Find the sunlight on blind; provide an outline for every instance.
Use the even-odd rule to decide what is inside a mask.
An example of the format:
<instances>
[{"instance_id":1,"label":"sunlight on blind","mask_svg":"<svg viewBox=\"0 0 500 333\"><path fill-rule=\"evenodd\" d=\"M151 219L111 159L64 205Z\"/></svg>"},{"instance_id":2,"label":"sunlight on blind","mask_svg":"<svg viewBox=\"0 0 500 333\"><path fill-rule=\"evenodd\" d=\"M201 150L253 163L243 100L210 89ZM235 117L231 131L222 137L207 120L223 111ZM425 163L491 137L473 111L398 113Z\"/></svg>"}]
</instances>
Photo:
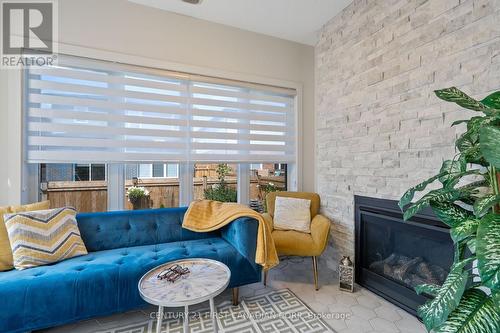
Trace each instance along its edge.
<instances>
[{"instance_id":1,"label":"sunlight on blind","mask_svg":"<svg viewBox=\"0 0 500 333\"><path fill-rule=\"evenodd\" d=\"M102 162L157 161L170 162L198 161L255 162L294 162L296 134L294 96L251 85L210 83L159 71L152 74L135 67L114 65L108 70L105 62L78 60L73 66L70 56L65 62L61 61L58 66L30 68L27 72L27 160L33 163L76 162Z\"/></svg>"}]
</instances>

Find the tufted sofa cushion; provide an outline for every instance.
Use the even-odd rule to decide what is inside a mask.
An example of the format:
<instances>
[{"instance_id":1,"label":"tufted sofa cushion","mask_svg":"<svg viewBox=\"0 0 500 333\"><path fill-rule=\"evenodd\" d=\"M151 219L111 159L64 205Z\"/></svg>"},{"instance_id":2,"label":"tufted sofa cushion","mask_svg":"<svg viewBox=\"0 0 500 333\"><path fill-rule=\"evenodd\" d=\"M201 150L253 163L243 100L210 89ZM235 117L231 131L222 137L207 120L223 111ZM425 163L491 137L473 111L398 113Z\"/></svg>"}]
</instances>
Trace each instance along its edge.
<instances>
[{"instance_id":1,"label":"tufted sofa cushion","mask_svg":"<svg viewBox=\"0 0 500 333\"><path fill-rule=\"evenodd\" d=\"M182 228L182 221L187 208L183 207L180 208L170 208L149 210L127 211L121 211L97 213L81 213L77 215L78 224L82 238L89 252L143 245L150 245L180 241L202 239L220 236L220 231L208 233L196 233Z\"/></svg>"},{"instance_id":2,"label":"tufted sofa cushion","mask_svg":"<svg viewBox=\"0 0 500 333\"><path fill-rule=\"evenodd\" d=\"M49 266L44 266L21 271L14 270L0 273L0 299L7 300L0 312L0 332L19 332L39 328L58 325L77 320L130 310L147 304L139 297L137 282L143 274L154 267L172 260L199 257L215 259L224 263L231 269L232 274L229 287L255 282L260 272L256 272L254 266L227 241L220 237L210 238L106 250L71 259Z\"/></svg>"}]
</instances>

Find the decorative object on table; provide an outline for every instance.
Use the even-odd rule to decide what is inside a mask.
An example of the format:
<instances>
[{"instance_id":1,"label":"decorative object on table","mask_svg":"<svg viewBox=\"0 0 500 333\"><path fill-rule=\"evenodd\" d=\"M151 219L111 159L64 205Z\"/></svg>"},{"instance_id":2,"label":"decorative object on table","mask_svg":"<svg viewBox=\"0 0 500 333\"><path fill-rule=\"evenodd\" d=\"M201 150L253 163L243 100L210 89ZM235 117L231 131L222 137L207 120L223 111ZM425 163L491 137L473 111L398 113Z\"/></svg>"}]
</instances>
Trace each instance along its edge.
<instances>
[{"instance_id":1,"label":"decorative object on table","mask_svg":"<svg viewBox=\"0 0 500 333\"><path fill-rule=\"evenodd\" d=\"M354 269L353 264L349 256L345 256L340 260L339 267L339 289L345 291L353 292L354 288Z\"/></svg>"},{"instance_id":2,"label":"decorative object on table","mask_svg":"<svg viewBox=\"0 0 500 333\"><path fill-rule=\"evenodd\" d=\"M276 326L282 332L296 332L299 326L302 333L332 333L336 332L320 316L309 308L301 299L288 289L264 292L256 296L245 297L242 301L240 306L233 306L230 301L225 301L217 305L217 318L218 326L221 332L230 333L250 332L261 333L277 331ZM141 321L118 321L112 326L108 325L108 329L95 333L122 333L153 332L158 331L157 320L146 318ZM203 308L190 318L189 327L195 332L211 332L212 319L208 308ZM182 332L183 318L176 312L172 312L167 315L160 328L161 332ZM332 318L341 320L344 315L340 313ZM278 316L274 316L277 314L274 309L280 309Z\"/></svg>"},{"instance_id":3,"label":"decorative object on table","mask_svg":"<svg viewBox=\"0 0 500 333\"><path fill-rule=\"evenodd\" d=\"M225 179L232 171L231 167L226 164L218 164L216 171L218 180L218 182L210 187L204 190L204 199L211 200L223 202L237 202L237 191L233 188L228 185Z\"/></svg>"},{"instance_id":4,"label":"decorative object on table","mask_svg":"<svg viewBox=\"0 0 500 333\"><path fill-rule=\"evenodd\" d=\"M264 211L263 203L261 200L255 199L251 199L250 202L249 207L259 213L263 213Z\"/></svg>"},{"instance_id":5,"label":"decorative object on table","mask_svg":"<svg viewBox=\"0 0 500 333\"><path fill-rule=\"evenodd\" d=\"M184 307L184 332L189 332L189 317L188 306L200 303L209 300L213 332L217 332L217 327L214 302L214 298L224 291L228 285L231 275L229 268L221 262L209 259L184 259L178 260L156 267L145 274L140 280L138 286L140 295L145 301L159 307L156 333L160 333L163 319L164 307ZM158 277L165 271L173 272L177 274L187 272L191 272L174 284L166 284Z\"/></svg>"},{"instance_id":6,"label":"decorative object on table","mask_svg":"<svg viewBox=\"0 0 500 333\"><path fill-rule=\"evenodd\" d=\"M157 278L161 280L167 280L167 281L172 283L176 281L180 278L190 273L190 272L189 268L180 266L181 265L175 265L163 271L158 274Z\"/></svg>"},{"instance_id":7,"label":"decorative object on table","mask_svg":"<svg viewBox=\"0 0 500 333\"><path fill-rule=\"evenodd\" d=\"M438 217L450 227L450 234L455 246L455 258L449 274L443 284L425 284L415 287L416 293L424 293L434 298L419 308L418 313L428 330L438 333L471 332L494 333L500 332L500 242L500 210L497 205L500 201L500 191L498 175L500 168L500 90L479 101L470 97L455 87L434 91L438 98L477 112L475 116L467 120L456 121L451 125L466 124L466 130L456 141L456 147L459 153L450 160L444 161L438 175L432 177L410 189L402 197L398 205L404 212L404 219L408 220L425 207L430 206ZM430 191L415 202L411 202L416 192L425 190L428 185L438 183L441 187Z\"/></svg>"},{"instance_id":8,"label":"decorative object on table","mask_svg":"<svg viewBox=\"0 0 500 333\"><path fill-rule=\"evenodd\" d=\"M133 186L128 188L126 195L127 195L128 199L133 206L133 210L144 209L149 208L149 191L143 187L135 186Z\"/></svg>"}]
</instances>

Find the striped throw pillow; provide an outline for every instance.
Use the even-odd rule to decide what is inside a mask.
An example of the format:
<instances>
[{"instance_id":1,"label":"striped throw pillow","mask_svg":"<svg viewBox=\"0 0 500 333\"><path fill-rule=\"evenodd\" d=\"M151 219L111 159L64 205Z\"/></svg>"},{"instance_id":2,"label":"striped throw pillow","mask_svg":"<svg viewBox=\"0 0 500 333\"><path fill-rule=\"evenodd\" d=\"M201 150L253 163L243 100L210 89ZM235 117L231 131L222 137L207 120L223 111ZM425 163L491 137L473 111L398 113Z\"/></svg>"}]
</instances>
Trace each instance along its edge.
<instances>
[{"instance_id":1,"label":"striped throw pillow","mask_svg":"<svg viewBox=\"0 0 500 333\"><path fill-rule=\"evenodd\" d=\"M80 235L76 220L76 209L69 207L65 207L55 209L26 212L5 215L5 223L12 250L14 262L14 267L19 270L50 264L74 257L88 254L86 248Z\"/></svg>"},{"instance_id":2,"label":"striped throw pillow","mask_svg":"<svg viewBox=\"0 0 500 333\"><path fill-rule=\"evenodd\" d=\"M4 214L9 214L29 211L50 209L50 201L44 201L20 206L0 207L0 271L10 270L14 268L13 263L13 259L12 250L10 245L8 236L4 221Z\"/></svg>"}]
</instances>

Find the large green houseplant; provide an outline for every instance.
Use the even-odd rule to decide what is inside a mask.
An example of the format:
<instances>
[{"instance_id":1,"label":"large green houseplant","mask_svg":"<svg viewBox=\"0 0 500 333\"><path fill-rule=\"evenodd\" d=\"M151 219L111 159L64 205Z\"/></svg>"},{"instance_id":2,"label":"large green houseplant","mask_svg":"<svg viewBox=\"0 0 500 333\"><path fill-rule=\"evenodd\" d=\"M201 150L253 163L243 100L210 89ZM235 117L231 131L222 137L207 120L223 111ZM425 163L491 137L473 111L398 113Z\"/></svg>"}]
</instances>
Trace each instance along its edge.
<instances>
[{"instance_id":1,"label":"large green houseplant","mask_svg":"<svg viewBox=\"0 0 500 333\"><path fill-rule=\"evenodd\" d=\"M442 286L427 284L416 287L417 293L424 293L434 298L419 308L418 312L428 330L437 333L461 332L466 333L500 333L500 192L499 185L500 175L497 170L500 170L500 91L492 94L479 101L468 96L456 87L435 91L438 97L446 101L455 103L470 110L477 111L477 115L469 119L455 122L452 126L465 122L468 130L456 140L457 155L452 159L444 162L438 174L410 189L402 197L398 205L403 209L405 221L410 218L426 206L430 206L438 217L449 226L455 249L454 262L446 279ZM425 190L432 183L438 183L440 188L429 191L418 200L412 202L416 192Z\"/></svg>"}]
</instances>

